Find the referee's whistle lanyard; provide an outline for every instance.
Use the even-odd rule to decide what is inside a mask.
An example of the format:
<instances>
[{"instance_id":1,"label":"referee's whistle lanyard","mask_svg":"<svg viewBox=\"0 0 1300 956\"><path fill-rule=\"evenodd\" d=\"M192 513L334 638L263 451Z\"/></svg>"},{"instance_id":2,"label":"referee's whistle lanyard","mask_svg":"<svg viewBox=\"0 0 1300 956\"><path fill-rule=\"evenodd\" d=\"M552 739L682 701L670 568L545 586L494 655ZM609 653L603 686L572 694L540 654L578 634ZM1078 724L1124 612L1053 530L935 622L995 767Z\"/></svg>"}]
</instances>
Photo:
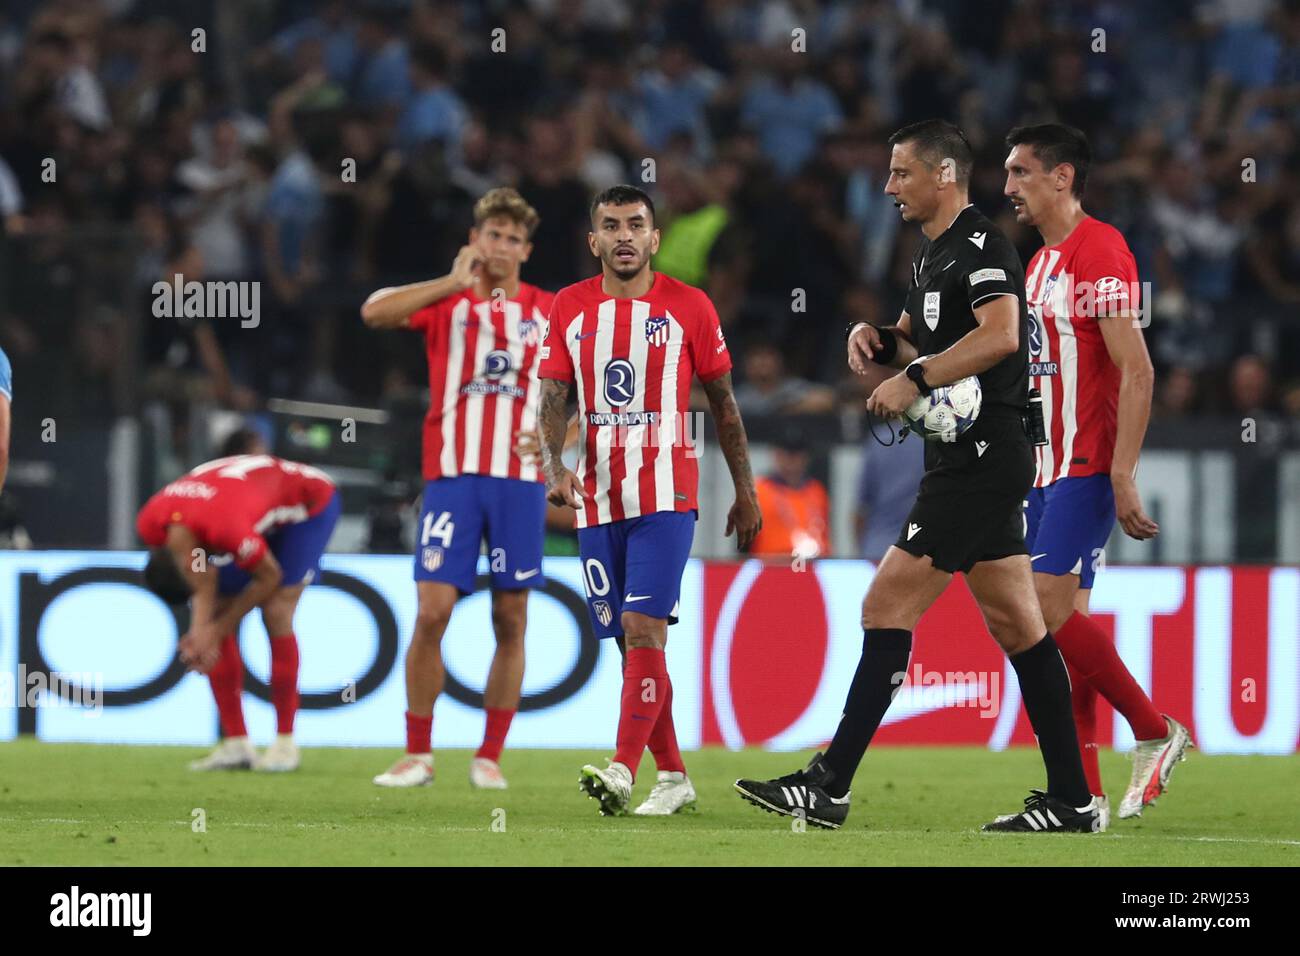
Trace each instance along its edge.
<instances>
[{"instance_id":1,"label":"referee's whistle lanyard","mask_svg":"<svg viewBox=\"0 0 1300 956\"><path fill-rule=\"evenodd\" d=\"M903 425L896 433L890 419L880 419L886 424L886 431L891 440L887 442L882 440L876 429L876 419L871 413L867 411L867 423L872 438L883 447L891 447L902 442L911 431Z\"/></svg>"}]
</instances>

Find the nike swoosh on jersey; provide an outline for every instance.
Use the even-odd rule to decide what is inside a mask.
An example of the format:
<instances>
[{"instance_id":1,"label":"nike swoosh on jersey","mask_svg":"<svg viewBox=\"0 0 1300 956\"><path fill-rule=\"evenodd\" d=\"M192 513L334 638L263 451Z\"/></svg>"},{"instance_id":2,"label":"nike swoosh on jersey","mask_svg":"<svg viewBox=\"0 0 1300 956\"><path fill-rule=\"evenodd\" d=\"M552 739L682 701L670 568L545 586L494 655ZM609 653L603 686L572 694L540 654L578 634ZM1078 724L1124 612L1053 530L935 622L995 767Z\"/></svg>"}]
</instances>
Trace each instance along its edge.
<instances>
[{"instance_id":1,"label":"nike swoosh on jersey","mask_svg":"<svg viewBox=\"0 0 1300 956\"><path fill-rule=\"evenodd\" d=\"M624 604L649 599L654 595L630 595L630 594L625 597Z\"/></svg>"},{"instance_id":2,"label":"nike swoosh on jersey","mask_svg":"<svg viewBox=\"0 0 1300 956\"><path fill-rule=\"evenodd\" d=\"M520 581L526 580L540 573L540 568L537 568L522 572L517 569L514 573L515 580Z\"/></svg>"}]
</instances>

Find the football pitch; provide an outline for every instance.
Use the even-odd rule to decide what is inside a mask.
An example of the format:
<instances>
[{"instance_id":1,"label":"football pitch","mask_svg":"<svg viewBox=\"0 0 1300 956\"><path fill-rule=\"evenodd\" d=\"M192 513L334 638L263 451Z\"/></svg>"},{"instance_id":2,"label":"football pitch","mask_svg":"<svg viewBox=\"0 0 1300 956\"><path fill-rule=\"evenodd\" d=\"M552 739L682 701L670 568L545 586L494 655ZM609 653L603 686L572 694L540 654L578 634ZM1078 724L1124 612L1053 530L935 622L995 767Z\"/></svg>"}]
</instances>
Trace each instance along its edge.
<instances>
[{"instance_id":1,"label":"football pitch","mask_svg":"<svg viewBox=\"0 0 1300 956\"><path fill-rule=\"evenodd\" d=\"M667 818L601 818L576 784L580 765L604 757L592 751L507 751L502 762L512 786L505 792L473 791L466 780L470 751L438 751L436 783L411 790L381 790L370 782L398 753L371 749L307 749L297 774L191 773L185 764L204 752L195 748L48 744L24 739L0 745L0 865L582 865L901 865L928 866L1017 865L1145 866L1294 865L1300 861L1300 814L1294 797L1300 757L1191 756L1177 769L1169 792L1139 820L1118 821L1103 835L985 835L978 827L998 813L1016 810L1031 786L1041 786L1041 763L1032 748L993 753L977 748L881 748L869 754L857 779L852 810L844 830L798 832L790 819L761 812L742 801L731 787L736 776L769 777L794 770L802 755L710 750L684 755L699 795L698 810ZM1130 766L1123 756L1103 751L1102 770L1115 808ZM638 803L653 784L653 763L647 754L633 799Z\"/></svg>"}]
</instances>

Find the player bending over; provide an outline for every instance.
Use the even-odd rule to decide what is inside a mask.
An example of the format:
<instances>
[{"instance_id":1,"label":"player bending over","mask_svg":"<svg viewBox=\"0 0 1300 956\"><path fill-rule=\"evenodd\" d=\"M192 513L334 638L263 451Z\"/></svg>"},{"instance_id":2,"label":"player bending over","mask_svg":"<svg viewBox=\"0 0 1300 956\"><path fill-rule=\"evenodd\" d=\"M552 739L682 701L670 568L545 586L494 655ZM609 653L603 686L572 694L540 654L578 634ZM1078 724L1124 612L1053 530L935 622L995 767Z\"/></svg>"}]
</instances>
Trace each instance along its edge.
<instances>
[{"instance_id":1,"label":"player bending over","mask_svg":"<svg viewBox=\"0 0 1300 956\"><path fill-rule=\"evenodd\" d=\"M492 621L496 645L484 695L486 718L483 742L470 764L471 785L494 790L508 786L498 762L522 692L528 589L544 584L542 573L545 497L538 464L522 459L514 447L515 434L536 428L539 387L536 370L552 294L521 281L520 270L532 251L530 238L539 221L536 211L512 188L491 189L474 205L475 224L447 276L374 293L362 307L362 318L372 328L409 328L425 334L431 401L424 423L422 472L425 482L414 565L418 607L413 637L406 655L406 755L373 781L383 787L409 787L431 783L434 773L431 745L434 704L445 683L440 644L457 600L476 591L478 558L485 539L491 556Z\"/></svg>"},{"instance_id":2,"label":"player bending over","mask_svg":"<svg viewBox=\"0 0 1300 956\"><path fill-rule=\"evenodd\" d=\"M171 605L191 603L191 627L179 643L183 661L208 675L224 738L211 755L190 765L195 770L249 768L264 771L293 771L299 766L299 753L293 739L293 726L299 700L297 685L299 654L293 621L298 601L319 570L319 562L340 513L339 497L332 479L315 468L263 454L227 456L199 466L150 497L137 516L137 534L152 549L143 575L146 587ZM238 646L239 623L252 608L259 608L271 644L271 692L278 730L274 741L260 757L248 738L242 708L243 665Z\"/></svg>"},{"instance_id":3,"label":"player bending over","mask_svg":"<svg viewBox=\"0 0 1300 956\"><path fill-rule=\"evenodd\" d=\"M697 514L698 467L684 425L693 375L703 382L737 494L725 528L746 550L761 524L743 424L732 392L729 355L713 304L703 292L649 268L660 241L651 198L638 188L623 185L601 192L591 206L590 250L601 262L601 274L557 292L540 373L543 381L541 423L544 468L549 501L575 508L585 589L595 630L600 638L615 638L626 649L616 754L606 769L583 766L579 782L605 815L626 814L642 752L649 745L658 765L658 783L635 813L665 815L694 804L695 792L681 758L672 721L672 686L664 658L668 624L675 623L681 576L690 550ZM567 393L575 382L583 437L576 475L561 463Z\"/></svg>"},{"instance_id":4,"label":"player bending over","mask_svg":"<svg viewBox=\"0 0 1300 956\"><path fill-rule=\"evenodd\" d=\"M1117 514L1124 532L1138 541L1153 538L1160 530L1143 509L1134 478L1151 406L1153 373L1139 322L1138 275L1134 258L1119 230L1086 214L1081 205L1092 153L1082 132L1058 123L1017 128L1007 136L1006 190L1019 222L1037 227L1045 243L1030 260L1026 284L1030 315L1030 384L1041 391L1048 444L1035 450L1036 476L1025 510L1026 537L1042 612L1070 670L1075 722L1090 790L1102 801L1102 830L1108 825L1109 807L1101 784L1096 743L1096 700L1099 692L1128 721L1136 740L1131 779L1117 812L1121 819L1136 816L1163 792L1174 768L1192 744L1187 727L1160 712L1126 668L1109 637L1088 616L1090 591Z\"/></svg>"},{"instance_id":5,"label":"player bending over","mask_svg":"<svg viewBox=\"0 0 1300 956\"><path fill-rule=\"evenodd\" d=\"M868 399L869 412L894 418L929 389L977 375L984 395L979 419L955 441L927 444L925 477L906 523L877 570L863 602L864 649L836 732L825 754L817 754L804 770L770 781L738 780L735 788L751 803L828 828L839 828L848 815L852 778L907 669L916 622L961 571L992 635L1012 660L1047 771L1047 791L1033 791L1022 812L985 825L988 830L1094 831L1098 824L1098 806L1087 788L1072 720L1068 672L1034 598L1031 568L1024 542L1021 507L1034 475L1032 451L1023 417L1027 401L1027 315L1022 267L1011 243L967 200L973 157L967 138L951 123L931 119L894 133L887 189L905 221L920 223L923 233L904 310L895 328L879 329L862 322L849 331L849 365L861 375L868 360L907 370L883 382Z\"/></svg>"}]
</instances>

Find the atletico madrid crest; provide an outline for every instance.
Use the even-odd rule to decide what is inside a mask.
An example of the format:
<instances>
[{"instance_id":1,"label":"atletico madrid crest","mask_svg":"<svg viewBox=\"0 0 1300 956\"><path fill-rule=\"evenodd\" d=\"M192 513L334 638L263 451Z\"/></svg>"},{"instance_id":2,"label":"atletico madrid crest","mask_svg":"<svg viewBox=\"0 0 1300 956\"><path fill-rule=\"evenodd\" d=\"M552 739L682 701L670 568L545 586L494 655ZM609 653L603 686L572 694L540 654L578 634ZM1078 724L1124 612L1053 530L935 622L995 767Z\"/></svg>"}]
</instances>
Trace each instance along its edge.
<instances>
[{"instance_id":1,"label":"atletico madrid crest","mask_svg":"<svg viewBox=\"0 0 1300 956\"><path fill-rule=\"evenodd\" d=\"M608 602L602 600L598 600L593 603L593 608L598 619L602 626L608 627L612 620L612 610Z\"/></svg>"},{"instance_id":2,"label":"atletico madrid crest","mask_svg":"<svg viewBox=\"0 0 1300 956\"><path fill-rule=\"evenodd\" d=\"M658 316L650 317L646 320L645 332L647 341L652 346L663 346L667 343L669 336L669 321L667 317Z\"/></svg>"}]
</instances>

